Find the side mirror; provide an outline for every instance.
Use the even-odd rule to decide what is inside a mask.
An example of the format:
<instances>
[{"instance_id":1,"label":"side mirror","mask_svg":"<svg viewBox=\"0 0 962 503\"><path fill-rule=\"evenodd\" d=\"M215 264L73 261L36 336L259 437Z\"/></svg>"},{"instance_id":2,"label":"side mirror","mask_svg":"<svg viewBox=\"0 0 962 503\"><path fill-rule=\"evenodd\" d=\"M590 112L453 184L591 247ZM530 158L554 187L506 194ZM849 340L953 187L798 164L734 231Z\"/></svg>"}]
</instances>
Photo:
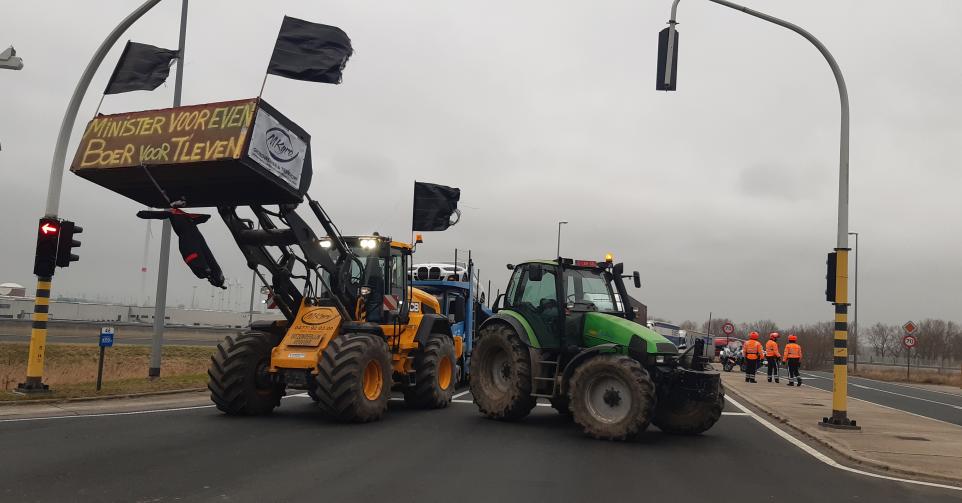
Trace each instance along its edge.
<instances>
[{"instance_id":1,"label":"side mirror","mask_svg":"<svg viewBox=\"0 0 962 503\"><path fill-rule=\"evenodd\" d=\"M622 276L624 271L624 264L622 263L618 263L613 266L613 275L618 276Z\"/></svg>"},{"instance_id":2,"label":"side mirror","mask_svg":"<svg viewBox=\"0 0 962 503\"><path fill-rule=\"evenodd\" d=\"M509 263L508 265L507 263L507 269L510 270L514 270L515 266L514 265Z\"/></svg>"},{"instance_id":3,"label":"side mirror","mask_svg":"<svg viewBox=\"0 0 962 503\"><path fill-rule=\"evenodd\" d=\"M528 277L529 281L540 282L543 277L543 269L539 266L529 266L528 271Z\"/></svg>"},{"instance_id":4,"label":"side mirror","mask_svg":"<svg viewBox=\"0 0 962 503\"><path fill-rule=\"evenodd\" d=\"M634 286L636 288L640 288L641 284L640 278L640 274L638 271L634 271L632 275Z\"/></svg>"},{"instance_id":5,"label":"side mirror","mask_svg":"<svg viewBox=\"0 0 962 503\"><path fill-rule=\"evenodd\" d=\"M492 312L497 313L501 308L501 304L504 298L505 298L505 294L501 292L496 298L491 307L492 311Z\"/></svg>"}]
</instances>

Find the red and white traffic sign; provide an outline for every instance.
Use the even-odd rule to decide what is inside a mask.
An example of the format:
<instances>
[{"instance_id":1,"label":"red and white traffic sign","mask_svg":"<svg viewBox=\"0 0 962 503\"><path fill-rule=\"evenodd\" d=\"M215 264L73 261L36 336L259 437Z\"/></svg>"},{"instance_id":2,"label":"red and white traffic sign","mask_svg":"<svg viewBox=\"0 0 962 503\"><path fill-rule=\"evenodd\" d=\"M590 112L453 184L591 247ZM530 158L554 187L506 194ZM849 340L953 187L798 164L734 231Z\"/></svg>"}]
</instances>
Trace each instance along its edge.
<instances>
[{"instance_id":1,"label":"red and white traffic sign","mask_svg":"<svg viewBox=\"0 0 962 503\"><path fill-rule=\"evenodd\" d=\"M735 328L733 324L731 322L727 322L723 325L722 329L723 333L730 336L734 332Z\"/></svg>"},{"instance_id":2,"label":"red and white traffic sign","mask_svg":"<svg viewBox=\"0 0 962 503\"><path fill-rule=\"evenodd\" d=\"M907 321L902 327L904 332L908 335L912 335L917 333L920 327L913 321Z\"/></svg>"},{"instance_id":3,"label":"red and white traffic sign","mask_svg":"<svg viewBox=\"0 0 962 503\"><path fill-rule=\"evenodd\" d=\"M909 349L913 348L917 345L918 341L916 336L911 335L907 335L903 337L902 342L905 347Z\"/></svg>"}]
</instances>

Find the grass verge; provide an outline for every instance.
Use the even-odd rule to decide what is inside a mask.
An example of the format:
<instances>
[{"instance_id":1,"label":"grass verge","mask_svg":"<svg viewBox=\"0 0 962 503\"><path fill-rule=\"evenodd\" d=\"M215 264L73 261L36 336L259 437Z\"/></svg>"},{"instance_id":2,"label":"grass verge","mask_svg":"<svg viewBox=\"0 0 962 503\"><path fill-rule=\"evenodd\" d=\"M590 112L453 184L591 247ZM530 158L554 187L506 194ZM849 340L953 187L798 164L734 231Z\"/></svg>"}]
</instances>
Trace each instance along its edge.
<instances>
[{"instance_id":1,"label":"grass verge","mask_svg":"<svg viewBox=\"0 0 962 503\"><path fill-rule=\"evenodd\" d=\"M958 374L941 374L930 369L917 369L913 368L908 379L906 377L906 369L888 368L876 368L869 367L865 368L860 368L858 372L852 372L852 375L872 379L884 381L926 384L932 384L956 386L962 386L962 375Z\"/></svg>"},{"instance_id":2,"label":"grass verge","mask_svg":"<svg viewBox=\"0 0 962 503\"><path fill-rule=\"evenodd\" d=\"M0 391L0 401L101 396L151 392L202 387L206 386L206 372L210 358L215 348L191 346L166 346L162 352L162 379L147 380L150 355L150 347L121 345L105 350L103 386L99 393L95 389L99 348L95 345L67 344L48 345L46 349L44 373L44 382L50 386L54 392L50 394L23 396L9 393L25 377L28 348L27 343L0 343Z\"/></svg>"}]
</instances>

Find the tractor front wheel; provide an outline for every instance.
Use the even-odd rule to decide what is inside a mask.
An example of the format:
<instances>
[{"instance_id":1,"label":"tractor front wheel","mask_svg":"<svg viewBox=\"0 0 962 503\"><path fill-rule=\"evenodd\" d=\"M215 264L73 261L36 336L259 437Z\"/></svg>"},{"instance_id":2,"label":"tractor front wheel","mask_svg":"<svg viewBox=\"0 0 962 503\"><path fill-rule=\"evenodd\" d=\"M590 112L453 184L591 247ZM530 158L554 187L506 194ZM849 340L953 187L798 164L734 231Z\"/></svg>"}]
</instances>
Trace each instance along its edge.
<instances>
[{"instance_id":1,"label":"tractor front wheel","mask_svg":"<svg viewBox=\"0 0 962 503\"><path fill-rule=\"evenodd\" d=\"M720 389L716 399L709 401L696 401L688 400L683 397L673 398L669 397L659 404L652 422L663 431L667 433L689 435L696 435L708 430L720 419L724 404L724 388L719 384Z\"/></svg>"},{"instance_id":2,"label":"tractor front wheel","mask_svg":"<svg viewBox=\"0 0 962 503\"><path fill-rule=\"evenodd\" d=\"M334 338L323 351L316 378L317 384L315 390L321 410L330 417L343 422L367 422L380 419L387 409L390 395L392 372L390 351L384 338L372 334L360 333L345 333Z\"/></svg>"},{"instance_id":3,"label":"tractor front wheel","mask_svg":"<svg viewBox=\"0 0 962 503\"><path fill-rule=\"evenodd\" d=\"M426 409L434 409L447 407L451 402L456 384L456 360L454 343L451 336L442 334L431 334L424 346L415 355L414 363L415 371L415 385L404 390L404 400L409 406Z\"/></svg>"},{"instance_id":4,"label":"tractor front wheel","mask_svg":"<svg viewBox=\"0 0 962 503\"><path fill-rule=\"evenodd\" d=\"M279 405L285 389L284 383L276 381L269 372L271 351L274 346L274 337L267 333L251 331L227 337L218 346L211 358L211 362L208 372L209 379L208 384L212 400L218 409L228 415L261 415L268 414Z\"/></svg>"},{"instance_id":5,"label":"tractor front wheel","mask_svg":"<svg viewBox=\"0 0 962 503\"><path fill-rule=\"evenodd\" d=\"M478 339L472 355L471 364L472 370L469 382L470 390L481 413L491 418L505 420L516 420L526 417L535 406L536 402L532 396L531 359L527 348L522 342L519 334L509 325L499 323L486 325L480 330Z\"/></svg>"},{"instance_id":6,"label":"tractor front wheel","mask_svg":"<svg viewBox=\"0 0 962 503\"><path fill-rule=\"evenodd\" d=\"M622 355L606 354L594 357L577 368L572 376L570 386L570 405L574 420L587 435L598 439L623 440L635 437L646 429L650 422L656 403L655 387L648 373L635 359Z\"/></svg>"}]
</instances>

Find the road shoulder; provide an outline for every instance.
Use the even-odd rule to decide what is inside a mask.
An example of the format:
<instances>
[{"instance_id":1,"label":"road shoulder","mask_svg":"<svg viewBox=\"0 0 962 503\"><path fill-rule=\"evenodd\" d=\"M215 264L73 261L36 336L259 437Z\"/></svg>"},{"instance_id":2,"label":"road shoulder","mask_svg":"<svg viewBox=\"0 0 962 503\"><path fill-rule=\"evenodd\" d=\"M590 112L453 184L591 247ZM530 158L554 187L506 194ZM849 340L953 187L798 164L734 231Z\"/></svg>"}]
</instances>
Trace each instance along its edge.
<instances>
[{"instance_id":1,"label":"road shoulder","mask_svg":"<svg viewBox=\"0 0 962 503\"><path fill-rule=\"evenodd\" d=\"M725 389L750 407L775 420L774 422L809 443L813 443L839 462L843 462L888 475L897 475L934 482L962 485L962 427L914 415L894 409L857 400L849 400L849 417L857 420L862 429L858 431L824 429L818 425L822 418L832 413L831 393L811 386L789 387L784 380L781 384L767 383L762 375L757 384L744 383L743 373L722 373Z\"/></svg>"},{"instance_id":2,"label":"road shoulder","mask_svg":"<svg viewBox=\"0 0 962 503\"><path fill-rule=\"evenodd\" d=\"M206 390L193 390L170 393L117 397L105 397L98 399L41 401L42 403L32 402L28 403L0 404L0 421L19 420L35 418L45 418L107 414L119 414L155 410L178 409L205 406L212 406Z\"/></svg>"}]
</instances>

